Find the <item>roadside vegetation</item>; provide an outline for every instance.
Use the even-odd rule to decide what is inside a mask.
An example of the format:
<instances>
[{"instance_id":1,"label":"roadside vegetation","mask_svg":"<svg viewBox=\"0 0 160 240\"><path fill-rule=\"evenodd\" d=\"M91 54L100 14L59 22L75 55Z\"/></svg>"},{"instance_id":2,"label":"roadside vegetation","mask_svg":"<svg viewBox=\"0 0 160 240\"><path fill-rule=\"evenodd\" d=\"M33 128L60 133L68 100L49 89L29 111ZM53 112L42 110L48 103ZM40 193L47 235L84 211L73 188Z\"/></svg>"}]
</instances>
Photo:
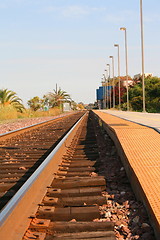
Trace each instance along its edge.
<instances>
[{"instance_id":1,"label":"roadside vegetation","mask_svg":"<svg viewBox=\"0 0 160 240\"><path fill-rule=\"evenodd\" d=\"M46 117L51 116L55 116L61 114L63 111L63 106L62 108L63 103L67 102L71 105L71 109L74 110L80 110L84 109L84 105L82 103L78 104L73 101L68 93L62 90L60 87L58 90L56 85L56 89L54 89L50 92L43 96L43 98L39 98L38 96L33 97L32 99L28 100L27 104L29 108L25 108L21 100L14 91L6 89L0 89L0 121L6 120L8 119L27 118Z\"/></svg>"},{"instance_id":2,"label":"roadside vegetation","mask_svg":"<svg viewBox=\"0 0 160 240\"><path fill-rule=\"evenodd\" d=\"M30 118L42 117L55 116L60 114L63 112L58 108L54 108L50 109L47 111L34 111L30 109L27 109L21 113L22 112L19 112L14 108L11 106L5 106L0 105L0 121L11 119L15 119Z\"/></svg>"},{"instance_id":3,"label":"roadside vegetation","mask_svg":"<svg viewBox=\"0 0 160 240\"><path fill-rule=\"evenodd\" d=\"M15 92L7 89L0 89L0 120L9 119L19 118L18 117L19 114L23 114L25 112L25 108L23 104L22 105L22 100L19 98Z\"/></svg>"},{"instance_id":4,"label":"roadside vegetation","mask_svg":"<svg viewBox=\"0 0 160 240\"><path fill-rule=\"evenodd\" d=\"M7 89L0 89L0 101L1 107L11 106L14 109L18 112L21 112L22 113L25 109L22 103L22 101L17 95L15 92Z\"/></svg>"},{"instance_id":5,"label":"roadside vegetation","mask_svg":"<svg viewBox=\"0 0 160 240\"><path fill-rule=\"evenodd\" d=\"M152 113L160 113L160 78L156 77L147 77L149 78L145 78L145 97L146 107L146 111ZM131 110L141 112L143 109L143 101L142 82L140 78L139 81L129 88L129 98ZM123 97L124 101L126 98L126 92L125 95Z\"/></svg>"},{"instance_id":6,"label":"roadside vegetation","mask_svg":"<svg viewBox=\"0 0 160 240\"><path fill-rule=\"evenodd\" d=\"M152 113L160 113L160 78L156 77L148 77L146 78L145 79L145 97L146 107L146 111ZM133 85L129 86L129 107L130 111L136 111L141 112L143 109L143 99L142 84L142 80L141 78L137 80L135 80ZM120 90L121 96L121 109L125 111L127 109L126 98L127 100L126 87L121 86ZM119 95L118 80L116 79L115 93L116 107L117 109L118 107L119 99ZM112 98L113 96L113 91L112 93Z\"/></svg>"}]
</instances>

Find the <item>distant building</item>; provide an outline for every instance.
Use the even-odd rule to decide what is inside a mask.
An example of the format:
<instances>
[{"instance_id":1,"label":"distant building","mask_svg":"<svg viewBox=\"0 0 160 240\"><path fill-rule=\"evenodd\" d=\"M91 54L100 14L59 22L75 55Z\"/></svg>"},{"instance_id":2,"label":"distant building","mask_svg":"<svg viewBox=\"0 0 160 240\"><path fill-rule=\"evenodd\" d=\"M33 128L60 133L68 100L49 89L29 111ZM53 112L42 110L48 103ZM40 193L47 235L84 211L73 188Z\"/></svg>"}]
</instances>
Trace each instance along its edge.
<instances>
[{"instance_id":1,"label":"distant building","mask_svg":"<svg viewBox=\"0 0 160 240\"><path fill-rule=\"evenodd\" d=\"M64 112L71 111L71 103L69 102L64 102L62 106L63 106L63 110Z\"/></svg>"},{"instance_id":2,"label":"distant building","mask_svg":"<svg viewBox=\"0 0 160 240\"><path fill-rule=\"evenodd\" d=\"M102 86L100 86L98 90L97 88L96 91L97 100L103 100L104 96L104 87Z\"/></svg>"},{"instance_id":3,"label":"distant building","mask_svg":"<svg viewBox=\"0 0 160 240\"><path fill-rule=\"evenodd\" d=\"M120 79L121 87L127 87L127 81L126 76L120 76ZM129 75L128 77L128 86L133 86L134 85L134 81Z\"/></svg>"},{"instance_id":4,"label":"distant building","mask_svg":"<svg viewBox=\"0 0 160 240\"><path fill-rule=\"evenodd\" d=\"M109 97L112 91L112 86L101 86L97 89L96 90L96 97L99 110L100 109L106 108L107 95Z\"/></svg>"},{"instance_id":5,"label":"distant building","mask_svg":"<svg viewBox=\"0 0 160 240\"><path fill-rule=\"evenodd\" d=\"M135 75L134 74L134 79L137 80L141 78L142 76L142 74L140 73ZM144 76L145 78L150 77L154 76L153 75L152 73L145 73Z\"/></svg>"},{"instance_id":6,"label":"distant building","mask_svg":"<svg viewBox=\"0 0 160 240\"><path fill-rule=\"evenodd\" d=\"M104 93L104 87L102 86L100 86L99 89L96 89L96 97L99 110L100 109L104 108L103 107L103 103Z\"/></svg>"}]
</instances>

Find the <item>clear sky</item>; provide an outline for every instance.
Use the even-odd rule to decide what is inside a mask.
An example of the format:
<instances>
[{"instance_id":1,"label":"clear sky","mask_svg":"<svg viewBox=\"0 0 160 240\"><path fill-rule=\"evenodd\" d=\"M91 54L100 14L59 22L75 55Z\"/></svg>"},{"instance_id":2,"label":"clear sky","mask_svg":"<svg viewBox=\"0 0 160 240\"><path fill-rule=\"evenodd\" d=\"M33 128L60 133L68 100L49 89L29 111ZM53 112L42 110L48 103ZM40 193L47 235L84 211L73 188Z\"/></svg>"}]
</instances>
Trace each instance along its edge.
<instances>
[{"instance_id":1,"label":"clear sky","mask_svg":"<svg viewBox=\"0 0 160 240\"><path fill-rule=\"evenodd\" d=\"M43 95L55 89L56 84L71 95L72 99L78 102L90 103L95 101L95 89L101 85L101 78L107 63L111 63L109 56L114 54L115 58L115 75L117 75L117 49L113 45L116 43L120 44L121 68L121 75L125 75L124 34L124 32L119 30L120 27L127 27L129 75L134 75L141 72L140 9L140 0L0 0L0 88L7 88L16 92L25 104L31 98L35 96L43 97ZM144 30L145 56L145 72L160 76L160 62L159 58L160 54L160 0L143 0Z\"/></svg>"}]
</instances>

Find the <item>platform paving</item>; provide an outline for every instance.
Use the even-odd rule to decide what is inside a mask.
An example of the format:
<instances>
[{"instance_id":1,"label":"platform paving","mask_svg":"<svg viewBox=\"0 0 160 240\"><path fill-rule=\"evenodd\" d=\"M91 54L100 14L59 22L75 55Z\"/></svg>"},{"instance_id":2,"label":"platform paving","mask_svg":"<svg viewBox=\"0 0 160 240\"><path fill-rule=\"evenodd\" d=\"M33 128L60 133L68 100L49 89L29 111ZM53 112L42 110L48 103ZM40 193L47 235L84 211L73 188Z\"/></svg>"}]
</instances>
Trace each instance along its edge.
<instances>
[{"instance_id":1,"label":"platform paving","mask_svg":"<svg viewBox=\"0 0 160 240\"><path fill-rule=\"evenodd\" d=\"M132 186L136 189L136 193L140 194L140 198L145 204L152 222L157 238L160 239L160 134L153 129L118 117L112 115L105 112L95 110L96 115L106 124L109 133L117 139L119 143L122 148L127 160L125 163L125 167L128 172L128 175L134 175L129 177L132 182Z\"/></svg>"},{"instance_id":2,"label":"platform paving","mask_svg":"<svg viewBox=\"0 0 160 240\"><path fill-rule=\"evenodd\" d=\"M137 123L144 125L148 127L150 127L154 129L160 133L160 113L155 113L141 112L123 111L115 110L111 109L112 110L108 109L109 110L99 110L106 113L111 114L124 119Z\"/></svg>"}]
</instances>

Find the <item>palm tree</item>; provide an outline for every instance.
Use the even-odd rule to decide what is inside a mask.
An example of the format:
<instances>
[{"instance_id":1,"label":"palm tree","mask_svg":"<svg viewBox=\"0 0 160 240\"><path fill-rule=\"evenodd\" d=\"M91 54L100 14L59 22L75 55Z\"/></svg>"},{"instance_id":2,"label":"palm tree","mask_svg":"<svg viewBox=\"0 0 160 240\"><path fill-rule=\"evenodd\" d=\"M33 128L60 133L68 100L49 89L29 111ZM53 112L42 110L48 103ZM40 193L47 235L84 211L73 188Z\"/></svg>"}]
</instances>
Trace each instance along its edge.
<instances>
[{"instance_id":1,"label":"palm tree","mask_svg":"<svg viewBox=\"0 0 160 240\"><path fill-rule=\"evenodd\" d=\"M13 91L6 89L0 89L0 105L4 106L4 107L8 105L12 105L17 111L22 112L23 112L24 108L25 109L22 103L22 100L16 96L18 95Z\"/></svg>"},{"instance_id":2,"label":"palm tree","mask_svg":"<svg viewBox=\"0 0 160 240\"><path fill-rule=\"evenodd\" d=\"M72 101L71 100L70 95L66 92L62 90L61 89L60 87L57 91L57 87L56 86L56 91L54 88L53 92L49 92L45 97L44 95L45 101L48 101L50 106L53 107L57 106L59 107L62 102Z\"/></svg>"}]
</instances>

